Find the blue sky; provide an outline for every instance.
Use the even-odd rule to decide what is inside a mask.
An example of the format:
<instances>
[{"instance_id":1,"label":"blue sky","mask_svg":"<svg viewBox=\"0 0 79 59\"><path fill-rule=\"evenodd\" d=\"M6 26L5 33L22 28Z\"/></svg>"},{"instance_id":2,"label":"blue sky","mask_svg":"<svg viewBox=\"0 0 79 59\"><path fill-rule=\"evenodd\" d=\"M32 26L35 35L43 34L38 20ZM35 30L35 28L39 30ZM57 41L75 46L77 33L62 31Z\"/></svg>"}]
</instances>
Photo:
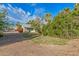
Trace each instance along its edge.
<instances>
[{"instance_id":1,"label":"blue sky","mask_svg":"<svg viewBox=\"0 0 79 59\"><path fill-rule=\"evenodd\" d=\"M14 3L10 4L4 4L3 3L2 8L4 8L8 10L8 16L6 16L10 18L10 21L12 21L16 23L16 22L20 22L24 23L28 21L29 19L33 19L37 16L41 16L40 17L44 15L45 13L49 13L53 15L51 16L56 16L59 12L65 8L70 8L72 10L74 7L74 3Z\"/></svg>"},{"instance_id":2,"label":"blue sky","mask_svg":"<svg viewBox=\"0 0 79 59\"><path fill-rule=\"evenodd\" d=\"M24 3L26 4L22 3L18 3L14 4L10 4L14 7L16 7L21 8L27 12L27 11L31 12L32 16L36 8L40 8L45 10L45 12L49 12L50 13L54 16L58 14L57 13L67 7L71 9L73 9L74 5L74 3ZM9 5L5 4L3 4L7 6Z\"/></svg>"}]
</instances>

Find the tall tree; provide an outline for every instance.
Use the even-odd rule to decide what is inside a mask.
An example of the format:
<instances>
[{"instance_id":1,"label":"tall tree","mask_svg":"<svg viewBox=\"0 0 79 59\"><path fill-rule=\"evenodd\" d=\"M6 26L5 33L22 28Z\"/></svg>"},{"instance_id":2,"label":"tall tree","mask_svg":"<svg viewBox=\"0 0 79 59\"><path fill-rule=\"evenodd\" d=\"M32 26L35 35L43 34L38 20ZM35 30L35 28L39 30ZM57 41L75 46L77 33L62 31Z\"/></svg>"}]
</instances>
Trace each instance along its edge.
<instances>
[{"instance_id":1,"label":"tall tree","mask_svg":"<svg viewBox=\"0 0 79 59\"><path fill-rule=\"evenodd\" d=\"M52 14L48 13L46 14L45 15L45 20L48 24L51 20L51 15Z\"/></svg>"},{"instance_id":2,"label":"tall tree","mask_svg":"<svg viewBox=\"0 0 79 59\"><path fill-rule=\"evenodd\" d=\"M6 17L6 13L5 9L0 9L0 37L3 36L2 32L5 27L6 23L5 24Z\"/></svg>"},{"instance_id":3,"label":"tall tree","mask_svg":"<svg viewBox=\"0 0 79 59\"><path fill-rule=\"evenodd\" d=\"M0 14L0 30L2 30L5 26L5 22L6 18L5 20L6 14L6 12L5 11L1 11Z\"/></svg>"}]
</instances>

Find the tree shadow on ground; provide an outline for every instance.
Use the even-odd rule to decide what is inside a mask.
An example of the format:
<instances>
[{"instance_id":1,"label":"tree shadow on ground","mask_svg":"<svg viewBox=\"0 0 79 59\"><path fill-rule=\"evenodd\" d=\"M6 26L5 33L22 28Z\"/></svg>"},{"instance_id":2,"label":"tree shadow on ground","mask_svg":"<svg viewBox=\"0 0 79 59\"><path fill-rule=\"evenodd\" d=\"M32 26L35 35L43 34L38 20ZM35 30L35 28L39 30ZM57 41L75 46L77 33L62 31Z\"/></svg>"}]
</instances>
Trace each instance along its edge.
<instances>
[{"instance_id":1,"label":"tree shadow on ground","mask_svg":"<svg viewBox=\"0 0 79 59\"><path fill-rule=\"evenodd\" d=\"M30 40L34 38L40 36L38 34L32 33L8 33L10 34L5 34L4 37L0 38L0 46L8 45L14 43L26 40Z\"/></svg>"}]
</instances>

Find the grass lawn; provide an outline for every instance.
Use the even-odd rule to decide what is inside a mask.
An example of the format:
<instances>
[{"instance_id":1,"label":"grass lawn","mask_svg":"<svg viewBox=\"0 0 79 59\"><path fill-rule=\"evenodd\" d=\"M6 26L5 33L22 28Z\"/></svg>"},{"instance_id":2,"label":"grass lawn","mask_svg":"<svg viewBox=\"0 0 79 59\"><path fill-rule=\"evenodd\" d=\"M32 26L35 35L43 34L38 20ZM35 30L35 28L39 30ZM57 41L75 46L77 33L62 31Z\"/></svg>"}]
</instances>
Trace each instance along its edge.
<instances>
[{"instance_id":1,"label":"grass lawn","mask_svg":"<svg viewBox=\"0 0 79 59\"><path fill-rule=\"evenodd\" d=\"M50 44L59 45L63 45L67 44L67 42L71 39L65 39L55 38L47 36L42 36L34 38L32 40L33 43L38 44L45 44L49 45Z\"/></svg>"},{"instance_id":2,"label":"grass lawn","mask_svg":"<svg viewBox=\"0 0 79 59\"><path fill-rule=\"evenodd\" d=\"M37 44L41 44L54 45L52 44L57 45L63 45L67 44L70 39L66 39L56 38L48 36L41 36L37 34L31 33L25 33L22 35L26 38L30 39L32 42L32 43Z\"/></svg>"}]
</instances>

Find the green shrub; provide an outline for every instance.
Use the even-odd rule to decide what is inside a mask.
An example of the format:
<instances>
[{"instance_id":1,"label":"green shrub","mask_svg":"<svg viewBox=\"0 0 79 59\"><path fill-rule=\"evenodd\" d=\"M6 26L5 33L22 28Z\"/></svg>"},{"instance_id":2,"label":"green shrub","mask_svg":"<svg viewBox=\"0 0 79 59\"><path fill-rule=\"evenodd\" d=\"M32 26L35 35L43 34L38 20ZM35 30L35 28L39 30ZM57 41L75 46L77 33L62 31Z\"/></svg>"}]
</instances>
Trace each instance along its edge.
<instances>
[{"instance_id":1,"label":"green shrub","mask_svg":"<svg viewBox=\"0 0 79 59\"><path fill-rule=\"evenodd\" d=\"M70 38L77 38L79 36L79 10L78 10L79 8L76 8L76 10L74 9L72 11L69 8L66 8L59 13L58 13L58 15L55 16L55 17L53 18L53 21L50 14L46 14L44 19L47 22L47 24L40 24L40 22L37 23L35 22L34 23L32 21L33 24L35 29L38 29L39 31L38 31L41 34L45 36L56 36L56 37L60 37L60 38L68 38L69 40ZM42 26L42 28L40 28ZM37 24L39 24L37 25ZM38 25L40 25L38 26ZM36 24L35 23L36 23ZM41 32L40 31L41 31Z\"/></svg>"},{"instance_id":2,"label":"green shrub","mask_svg":"<svg viewBox=\"0 0 79 59\"><path fill-rule=\"evenodd\" d=\"M3 37L3 32L0 32L0 37Z\"/></svg>"}]
</instances>

